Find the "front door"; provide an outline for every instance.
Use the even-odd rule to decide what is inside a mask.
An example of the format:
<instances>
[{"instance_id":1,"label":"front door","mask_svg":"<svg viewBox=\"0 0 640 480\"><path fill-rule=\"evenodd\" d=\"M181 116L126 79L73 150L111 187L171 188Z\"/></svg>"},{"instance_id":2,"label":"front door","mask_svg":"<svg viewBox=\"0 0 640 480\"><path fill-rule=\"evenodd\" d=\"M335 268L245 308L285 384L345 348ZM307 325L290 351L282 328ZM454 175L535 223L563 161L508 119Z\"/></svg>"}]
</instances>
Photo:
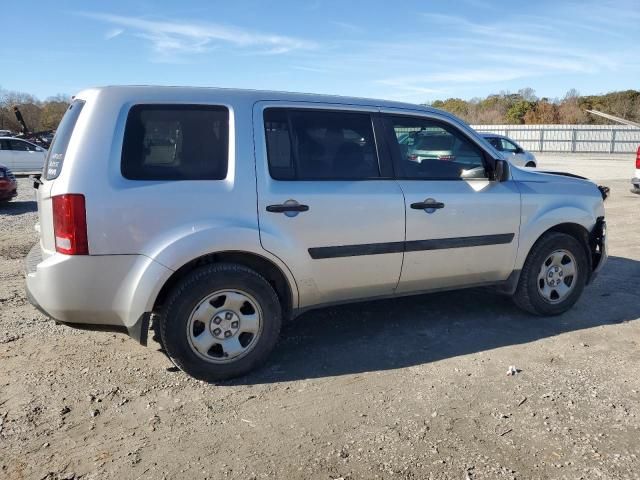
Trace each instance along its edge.
<instances>
[{"instance_id":1,"label":"front door","mask_svg":"<svg viewBox=\"0 0 640 480\"><path fill-rule=\"evenodd\" d=\"M517 250L520 219L520 193L512 181L497 182L487 178L487 155L469 134L443 117L423 117L386 114L384 120L399 183L404 193L406 204L406 249L398 292L407 292L442 288L459 287L506 280L513 269Z\"/></svg>"},{"instance_id":2,"label":"front door","mask_svg":"<svg viewBox=\"0 0 640 480\"><path fill-rule=\"evenodd\" d=\"M402 262L405 220L403 195L399 186L390 176L390 165L381 164L385 156L379 155L373 128L377 108L349 108L329 105L322 107L301 103L260 102L254 108L254 128L260 233L263 248L280 258L291 269L299 290L300 307L349 299L391 295L398 284Z\"/></svg>"},{"instance_id":3,"label":"front door","mask_svg":"<svg viewBox=\"0 0 640 480\"><path fill-rule=\"evenodd\" d=\"M521 148L512 142L506 139L502 138L500 140L503 153L508 160L519 166L524 166L527 160L526 155Z\"/></svg>"}]
</instances>

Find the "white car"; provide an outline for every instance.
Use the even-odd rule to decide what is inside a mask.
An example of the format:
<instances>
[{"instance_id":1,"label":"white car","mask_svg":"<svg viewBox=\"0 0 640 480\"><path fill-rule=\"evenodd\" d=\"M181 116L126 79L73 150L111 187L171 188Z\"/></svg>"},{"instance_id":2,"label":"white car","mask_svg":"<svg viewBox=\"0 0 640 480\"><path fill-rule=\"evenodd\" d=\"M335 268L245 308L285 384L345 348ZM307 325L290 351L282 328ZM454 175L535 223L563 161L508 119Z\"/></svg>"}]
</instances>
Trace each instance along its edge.
<instances>
[{"instance_id":1,"label":"white car","mask_svg":"<svg viewBox=\"0 0 640 480\"><path fill-rule=\"evenodd\" d=\"M47 150L43 148L25 140L11 137L0 137L0 163L4 164L15 173L39 172L42 171L47 153Z\"/></svg>"},{"instance_id":2,"label":"white car","mask_svg":"<svg viewBox=\"0 0 640 480\"><path fill-rule=\"evenodd\" d=\"M116 86L86 90L76 95L60 124L37 189L39 241L26 257L27 298L56 321L90 328L123 330L145 345L151 319L164 350L177 366L197 378L213 381L242 375L262 364L276 344L282 322L323 305L416 294L428 291L491 285L512 296L518 306L536 315L557 315L570 309L607 260L604 195L594 183L577 176L511 167L490 144L458 118L433 108L378 100L316 95L227 89ZM461 292L456 302L474 301ZM413 146L403 140L413 135ZM426 157L416 163L413 154Z\"/></svg>"},{"instance_id":3,"label":"white car","mask_svg":"<svg viewBox=\"0 0 640 480\"><path fill-rule=\"evenodd\" d=\"M535 157L532 153L525 150L513 140L505 136L491 133L481 133L481 136L487 140L493 147L500 151L504 158L516 166L536 168L537 162Z\"/></svg>"}]
</instances>

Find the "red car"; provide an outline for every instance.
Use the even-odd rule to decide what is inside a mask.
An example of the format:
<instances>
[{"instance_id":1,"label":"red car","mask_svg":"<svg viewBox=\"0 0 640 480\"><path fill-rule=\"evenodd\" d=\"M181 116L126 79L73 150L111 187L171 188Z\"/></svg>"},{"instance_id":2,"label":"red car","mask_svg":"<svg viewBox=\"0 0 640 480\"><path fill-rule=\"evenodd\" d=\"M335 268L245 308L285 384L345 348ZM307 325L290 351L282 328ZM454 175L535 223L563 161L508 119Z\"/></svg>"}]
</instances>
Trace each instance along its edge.
<instances>
[{"instance_id":1,"label":"red car","mask_svg":"<svg viewBox=\"0 0 640 480\"><path fill-rule=\"evenodd\" d=\"M8 201L17 196L17 183L16 179L14 175L9 168L1 164L0 165L0 202Z\"/></svg>"}]
</instances>

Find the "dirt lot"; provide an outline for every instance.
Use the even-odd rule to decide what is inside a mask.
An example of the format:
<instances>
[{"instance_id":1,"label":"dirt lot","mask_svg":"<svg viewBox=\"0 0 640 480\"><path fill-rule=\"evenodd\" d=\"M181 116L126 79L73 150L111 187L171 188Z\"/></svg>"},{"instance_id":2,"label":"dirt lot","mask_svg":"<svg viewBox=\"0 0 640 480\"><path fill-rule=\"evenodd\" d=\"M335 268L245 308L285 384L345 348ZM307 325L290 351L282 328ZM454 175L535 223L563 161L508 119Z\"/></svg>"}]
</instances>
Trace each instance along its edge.
<instances>
[{"instance_id":1,"label":"dirt lot","mask_svg":"<svg viewBox=\"0 0 640 480\"><path fill-rule=\"evenodd\" d=\"M558 318L535 318L519 312L507 299L484 290L469 290L324 309L308 313L286 329L277 350L263 369L245 378L215 386L198 382L175 370L153 341L147 349L120 334L79 331L53 324L25 302L21 260L34 242L35 205L28 179L20 180L20 197L0 211L0 479L87 478L309 478L320 479L401 478L508 479L551 478L640 478L640 198L629 193L632 157L548 156L540 157L542 166L587 174L612 187L612 196L607 202L611 257L605 270L572 311ZM510 364L522 370L515 376L505 375Z\"/></svg>"}]
</instances>

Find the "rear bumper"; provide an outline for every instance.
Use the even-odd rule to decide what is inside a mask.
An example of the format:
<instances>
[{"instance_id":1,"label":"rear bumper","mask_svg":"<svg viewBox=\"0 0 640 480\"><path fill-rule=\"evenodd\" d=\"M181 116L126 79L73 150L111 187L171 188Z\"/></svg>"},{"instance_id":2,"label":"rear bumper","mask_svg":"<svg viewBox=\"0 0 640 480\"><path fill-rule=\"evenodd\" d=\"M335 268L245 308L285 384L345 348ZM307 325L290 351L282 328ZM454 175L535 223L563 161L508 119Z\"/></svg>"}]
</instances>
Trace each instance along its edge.
<instances>
[{"instance_id":1,"label":"rear bumper","mask_svg":"<svg viewBox=\"0 0 640 480\"><path fill-rule=\"evenodd\" d=\"M640 177L635 177L631 179L632 189L631 187L631 192L634 193L640 194Z\"/></svg>"},{"instance_id":2,"label":"rear bumper","mask_svg":"<svg viewBox=\"0 0 640 480\"><path fill-rule=\"evenodd\" d=\"M0 200L7 200L16 197L18 193L17 192L17 186L16 184L12 184L9 186L0 186Z\"/></svg>"},{"instance_id":3,"label":"rear bumper","mask_svg":"<svg viewBox=\"0 0 640 480\"><path fill-rule=\"evenodd\" d=\"M70 256L55 254L43 259L39 243L31 249L25 261L27 299L40 311L58 322L75 326L79 328L115 331L125 331L142 343L145 343L150 312L157 294L164 281L173 272L143 255Z\"/></svg>"}]
</instances>

